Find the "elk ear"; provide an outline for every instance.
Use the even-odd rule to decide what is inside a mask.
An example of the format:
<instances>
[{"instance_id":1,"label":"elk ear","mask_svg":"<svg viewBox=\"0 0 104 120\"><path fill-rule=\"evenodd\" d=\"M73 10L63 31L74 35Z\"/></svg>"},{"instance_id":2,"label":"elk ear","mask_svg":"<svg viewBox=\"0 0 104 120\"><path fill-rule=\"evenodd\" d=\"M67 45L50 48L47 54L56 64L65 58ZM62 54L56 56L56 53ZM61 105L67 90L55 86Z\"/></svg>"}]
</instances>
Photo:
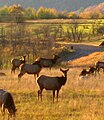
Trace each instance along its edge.
<instances>
[{"instance_id":1,"label":"elk ear","mask_svg":"<svg viewBox=\"0 0 104 120\"><path fill-rule=\"evenodd\" d=\"M60 67L60 71L63 71L61 72L65 71L69 71L69 68L65 70L62 70Z\"/></svg>"},{"instance_id":2,"label":"elk ear","mask_svg":"<svg viewBox=\"0 0 104 120\"><path fill-rule=\"evenodd\" d=\"M60 67L60 71L64 71L61 69Z\"/></svg>"},{"instance_id":3,"label":"elk ear","mask_svg":"<svg viewBox=\"0 0 104 120\"><path fill-rule=\"evenodd\" d=\"M65 71L69 71L69 67L68 69Z\"/></svg>"}]
</instances>

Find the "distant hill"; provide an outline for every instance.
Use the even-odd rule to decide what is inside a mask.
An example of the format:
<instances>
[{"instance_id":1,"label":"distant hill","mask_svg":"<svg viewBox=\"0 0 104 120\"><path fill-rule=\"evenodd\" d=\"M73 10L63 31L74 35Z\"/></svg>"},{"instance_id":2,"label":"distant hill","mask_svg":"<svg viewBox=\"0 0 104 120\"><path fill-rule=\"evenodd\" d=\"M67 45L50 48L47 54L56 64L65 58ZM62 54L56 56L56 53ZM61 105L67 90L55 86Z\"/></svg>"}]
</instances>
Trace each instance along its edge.
<instances>
[{"instance_id":1,"label":"distant hill","mask_svg":"<svg viewBox=\"0 0 104 120\"><path fill-rule=\"evenodd\" d=\"M29 7L33 7L37 9L42 6L44 7L51 8L55 8L60 11L65 10L70 11L74 11L79 9L83 7L83 8L87 8L86 7L98 4L102 2L104 2L104 0L0 0L0 7L5 6L3 5L7 5L9 6L15 4L21 4L24 8Z\"/></svg>"},{"instance_id":2,"label":"distant hill","mask_svg":"<svg viewBox=\"0 0 104 120\"><path fill-rule=\"evenodd\" d=\"M80 17L83 18L104 18L104 2L100 3L99 4L88 7L80 12Z\"/></svg>"},{"instance_id":3,"label":"distant hill","mask_svg":"<svg viewBox=\"0 0 104 120\"><path fill-rule=\"evenodd\" d=\"M84 12L97 11L101 11L99 12L104 13L104 2L102 3L101 3L97 5L91 6L85 9L84 9L83 13Z\"/></svg>"}]
</instances>

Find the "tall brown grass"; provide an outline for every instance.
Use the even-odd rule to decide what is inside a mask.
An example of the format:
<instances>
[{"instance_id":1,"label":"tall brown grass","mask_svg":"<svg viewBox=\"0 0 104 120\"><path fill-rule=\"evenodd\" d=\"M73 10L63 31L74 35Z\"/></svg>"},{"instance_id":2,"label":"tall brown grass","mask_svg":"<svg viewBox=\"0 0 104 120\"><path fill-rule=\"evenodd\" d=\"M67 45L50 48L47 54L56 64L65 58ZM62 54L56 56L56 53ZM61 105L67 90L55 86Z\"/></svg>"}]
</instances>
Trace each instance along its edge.
<instances>
[{"instance_id":1,"label":"tall brown grass","mask_svg":"<svg viewBox=\"0 0 104 120\"><path fill-rule=\"evenodd\" d=\"M17 78L19 71L17 71L15 75L10 75L10 70L6 70L3 72L5 72L7 76L5 77L0 77L0 88L6 89L7 90L13 94L14 99L17 110L16 116L16 120L104 120L104 75L101 71L100 78L97 74L97 76L92 76L87 79L82 80L77 78L80 72L81 72L82 68L70 68L68 74L68 78L66 84L62 88L60 91L59 96L59 101L57 104L56 100L54 104L52 101L52 91L48 91L44 90L43 93L43 101L41 102L40 103L37 99L37 95L38 87L35 80L33 75L29 75L25 74L19 83ZM40 74L43 74L53 76L61 76L61 73L59 69L55 69L53 68L51 72L47 69L43 69ZM6 118L8 116L5 116L5 120ZM0 116L1 118L1 113Z\"/></svg>"}]
</instances>

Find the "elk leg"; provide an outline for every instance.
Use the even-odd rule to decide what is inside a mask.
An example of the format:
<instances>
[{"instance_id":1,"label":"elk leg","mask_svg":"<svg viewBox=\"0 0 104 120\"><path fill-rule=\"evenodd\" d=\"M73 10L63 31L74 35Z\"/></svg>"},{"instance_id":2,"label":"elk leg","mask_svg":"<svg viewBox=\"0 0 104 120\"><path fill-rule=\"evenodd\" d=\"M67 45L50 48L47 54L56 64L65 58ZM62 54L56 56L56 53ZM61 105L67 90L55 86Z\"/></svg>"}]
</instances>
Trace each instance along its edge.
<instances>
[{"instance_id":1,"label":"elk leg","mask_svg":"<svg viewBox=\"0 0 104 120\"><path fill-rule=\"evenodd\" d=\"M38 91L38 101L39 99L39 95L41 98L41 103L42 101L42 93L43 89L39 90Z\"/></svg>"},{"instance_id":2,"label":"elk leg","mask_svg":"<svg viewBox=\"0 0 104 120\"><path fill-rule=\"evenodd\" d=\"M12 71L15 75L15 71L16 67L14 66L12 66L11 73L12 75Z\"/></svg>"},{"instance_id":3,"label":"elk leg","mask_svg":"<svg viewBox=\"0 0 104 120\"><path fill-rule=\"evenodd\" d=\"M55 90L53 90L53 104L54 102L55 94Z\"/></svg>"},{"instance_id":4,"label":"elk leg","mask_svg":"<svg viewBox=\"0 0 104 120\"><path fill-rule=\"evenodd\" d=\"M39 73L37 73L37 77L39 77Z\"/></svg>"},{"instance_id":5,"label":"elk leg","mask_svg":"<svg viewBox=\"0 0 104 120\"><path fill-rule=\"evenodd\" d=\"M2 108L1 110L3 117L5 115L5 111L4 104L2 104Z\"/></svg>"},{"instance_id":6,"label":"elk leg","mask_svg":"<svg viewBox=\"0 0 104 120\"><path fill-rule=\"evenodd\" d=\"M38 90L38 100L39 102L39 98L40 90Z\"/></svg>"},{"instance_id":7,"label":"elk leg","mask_svg":"<svg viewBox=\"0 0 104 120\"><path fill-rule=\"evenodd\" d=\"M98 68L98 74L100 72L100 68Z\"/></svg>"},{"instance_id":8,"label":"elk leg","mask_svg":"<svg viewBox=\"0 0 104 120\"><path fill-rule=\"evenodd\" d=\"M58 98L59 90L57 90L57 101L58 103Z\"/></svg>"},{"instance_id":9,"label":"elk leg","mask_svg":"<svg viewBox=\"0 0 104 120\"><path fill-rule=\"evenodd\" d=\"M42 103L42 93L43 89L41 90L40 91L41 101Z\"/></svg>"},{"instance_id":10,"label":"elk leg","mask_svg":"<svg viewBox=\"0 0 104 120\"><path fill-rule=\"evenodd\" d=\"M18 80L22 79L20 78L26 73L20 73L18 76Z\"/></svg>"},{"instance_id":11,"label":"elk leg","mask_svg":"<svg viewBox=\"0 0 104 120\"><path fill-rule=\"evenodd\" d=\"M36 81L36 74L34 74L34 77Z\"/></svg>"},{"instance_id":12,"label":"elk leg","mask_svg":"<svg viewBox=\"0 0 104 120\"><path fill-rule=\"evenodd\" d=\"M39 73L35 74L34 75L35 81L36 79L39 75Z\"/></svg>"}]
</instances>

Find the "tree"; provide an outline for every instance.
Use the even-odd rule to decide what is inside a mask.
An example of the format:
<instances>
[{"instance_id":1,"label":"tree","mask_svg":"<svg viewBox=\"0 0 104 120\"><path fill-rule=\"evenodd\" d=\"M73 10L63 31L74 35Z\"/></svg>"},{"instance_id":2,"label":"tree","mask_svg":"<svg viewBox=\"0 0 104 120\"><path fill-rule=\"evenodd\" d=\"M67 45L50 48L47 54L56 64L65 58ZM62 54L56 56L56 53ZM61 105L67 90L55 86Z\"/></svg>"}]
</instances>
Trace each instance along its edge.
<instances>
[{"instance_id":1,"label":"tree","mask_svg":"<svg viewBox=\"0 0 104 120\"><path fill-rule=\"evenodd\" d=\"M40 19L52 19L57 17L57 11L54 9L47 8L41 7L40 7L37 12L37 17Z\"/></svg>"},{"instance_id":2,"label":"tree","mask_svg":"<svg viewBox=\"0 0 104 120\"><path fill-rule=\"evenodd\" d=\"M97 28L97 33L100 34L104 35L104 26L102 25Z\"/></svg>"},{"instance_id":3,"label":"tree","mask_svg":"<svg viewBox=\"0 0 104 120\"><path fill-rule=\"evenodd\" d=\"M83 30L79 28L79 24L77 22L73 23L73 24L70 28L70 32L72 41L75 42L81 42L82 40L83 34Z\"/></svg>"},{"instance_id":4,"label":"tree","mask_svg":"<svg viewBox=\"0 0 104 120\"><path fill-rule=\"evenodd\" d=\"M63 11L58 13L57 18L61 19L60 18L66 19L67 17L68 19L67 12L66 10L65 10Z\"/></svg>"},{"instance_id":5,"label":"tree","mask_svg":"<svg viewBox=\"0 0 104 120\"><path fill-rule=\"evenodd\" d=\"M3 6L5 7L0 8L0 21L5 21L9 20L9 15L8 17L9 11L8 10L8 6Z\"/></svg>"},{"instance_id":6,"label":"tree","mask_svg":"<svg viewBox=\"0 0 104 120\"><path fill-rule=\"evenodd\" d=\"M27 19L31 20L36 19L36 10L33 8L27 7L29 8L26 8L24 13L26 18Z\"/></svg>"},{"instance_id":7,"label":"tree","mask_svg":"<svg viewBox=\"0 0 104 120\"><path fill-rule=\"evenodd\" d=\"M76 12L70 12L68 15L69 18L74 19L79 18L79 17Z\"/></svg>"},{"instance_id":8,"label":"tree","mask_svg":"<svg viewBox=\"0 0 104 120\"><path fill-rule=\"evenodd\" d=\"M20 23L24 21L24 10L21 5L17 5L13 4L15 5L9 7L9 12L12 19L14 21L18 23Z\"/></svg>"}]
</instances>

